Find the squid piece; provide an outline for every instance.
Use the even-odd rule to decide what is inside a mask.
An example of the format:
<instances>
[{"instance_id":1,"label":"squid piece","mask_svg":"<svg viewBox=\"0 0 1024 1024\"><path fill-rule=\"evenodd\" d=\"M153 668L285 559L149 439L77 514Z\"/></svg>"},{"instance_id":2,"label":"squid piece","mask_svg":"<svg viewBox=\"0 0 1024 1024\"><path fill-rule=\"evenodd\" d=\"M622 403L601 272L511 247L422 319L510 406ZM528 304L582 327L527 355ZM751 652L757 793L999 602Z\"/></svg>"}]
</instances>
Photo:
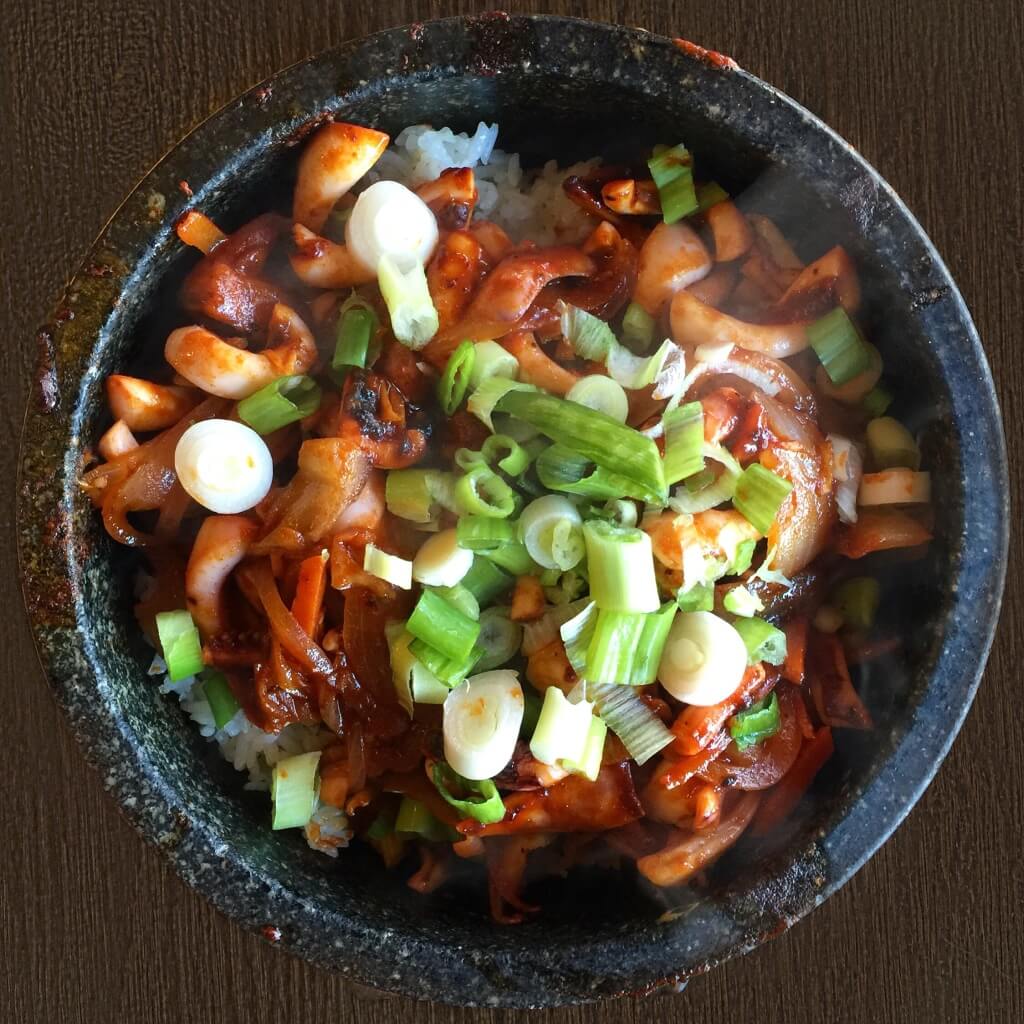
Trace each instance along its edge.
<instances>
[{"instance_id":1,"label":"squid piece","mask_svg":"<svg viewBox=\"0 0 1024 1024\"><path fill-rule=\"evenodd\" d=\"M97 446L100 455L105 461L110 461L122 455L139 447L139 443L126 423L122 420L117 420L101 437Z\"/></svg>"},{"instance_id":2,"label":"squid piece","mask_svg":"<svg viewBox=\"0 0 1024 1024\"><path fill-rule=\"evenodd\" d=\"M352 254L348 247L319 236L301 224L296 223L293 228L293 239L296 249L289 256L289 261L296 276L307 286L325 289L337 289L354 287L374 281L377 275Z\"/></svg>"},{"instance_id":3,"label":"squid piece","mask_svg":"<svg viewBox=\"0 0 1024 1024\"><path fill-rule=\"evenodd\" d=\"M377 162L389 143L389 136L375 130L347 123L330 123L317 130L305 148L300 160L293 201L293 220L314 232L320 232L334 206Z\"/></svg>"},{"instance_id":4,"label":"squid piece","mask_svg":"<svg viewBox=\"0 0 1024 1024\"><path fill-rule=\"evenodd\" d=\"M823 315L836 301L850 314L856 313L861 301L861 290L855 265L842 246L836 246L804 268L776 304L778 308L786 311L787 315L800 319L799 314L809 303L814 302L817 316ZM826 294L828 300L822 309L821 293Z\"/></svg>"},{"instance_id":5,"label":"squid piece","mask_svg":"<svg viewBox=\"0 0 1024 1024\"><path fill-rule=\"evenodd\" d=\"M652 883L661 887L680 885L690 880L698 872L708 867L736 842L749 825L758 806L759 796L749 792L741 798L716 826L691 833L678 831L662 850L637 860L637 869Z\"/></svg>"},{"instance_id":6,"label":"squid piece","mask_svg":"<svg viewBox=\"0 0 1024 1024\"><path fill-rule=\"evenodd\" d=\"M538 344L533 334L527 331L518 331L506 336L501 343L504 348L518 360L520 373L519 379L559 396L563 396L581 379L579 374L562 366L549 357Z\"/></svg>"},{"instance_id":7,"label":"squid piece","mask_svg":"<svg viewBox=\"0 0 1024 1024\"><path fill-rule=\"evenodd\" d=\"M651 316L656 316L674 295L702 280L712 270L712 260L702 241L693 229L681 222L670 225L659 223L640 248L637 281L634 298Z\"/></svg>"},{"instance_id":8,"label":"squid piece","mask_svg":"<svg viewBox=\"0 0 1024 1024\"><path fill-rule=\"evenodd\" d=\"M252 520L242 515L212 515L203 521L191 550L185 574L185 589L187 605L203 639L207 640L227 631L227 619L223 603L223 589L230 575L246 555L258 532L258 525Z\"/></svg>"},{"instance_id":9,"label":"squid piece","mask_svg":"<svg viewBox=\"0 0 1024 1024\"><path fill-rule=\"evenodd\" d=\"M649 179L615 179L605 183L601 189L601 196L605 206L616 213L628 215L659 215L661 211L660 197L654 181Z\"/></svg>"},{"instance_id":10,"label":"squid piece","mask_svg":"<svg viewBox=\"0 0 1024 1024\"><path fill-rule=\"evenodd\" d=\"M676 291L671 305L670 316L672 334L677 343L689 349L702 345L712 345L730 343L745 349L759 352L777 358L785 358L804 350L808 343L805 323L762 325L738 320L704 303L688 291Z\"/></svg>"},{"instance_id":11,"label":"squid piece","mask_svg":"<svg viewBox=\"0 0 1024 1024\"><path fill-rule=\"evenodd\" d=\"M720 307L729 297L732 293L738 277L738 270L734 265L724 264L717 264L705 278L690 286L687 290L702 303L711 306Z\"/></svg>"},{"instance_id":12,"label":"squid piece","mask_svg":"<svg viewBox=\"0 0 1024 1024\"><path fill-rule=\"evenodd\" d=\"M470 225L479 195L475 183L475 175L471 168L448 168L435 180L420 185L415 191L435 215L440 227L455 230L465 229Z\"/></svg>"},{"instance_id":13,"label":"squid piece","mask_svg":"<svg viewBox=\"0 0 1024 1024\"><path fill-rule=\"evenodd\" d=\"M668 569L687 571L687 558L693 558L702 568L707 561L732 562L739 544L747 540L757 541L762 536L739 511L711 509L691 515L682 515L668 511L644 522L642 527L651 537L653 553L658 561Z\"/></svg>"},{"instance_id":14,"label":"squid piece","mask_svg":"<svg viewBox=\"0 0 1024 1024\"><path fill-rule=\"evenodd\" d=\"M473 221L470 232L480 245L489 263L495 265L501 262L514 248L513 242L504 230L498 225L490 221L477 219Z\"/></svg>"},{"instance_id":15,"label":"squid piece","mask_svg":"<svg viewBox=\"0 0 1024 1024\"><path fill-rule=\"evenodd\" d=\"M705 214L705 220L713 236L715 251L715 261L720 262L728 262L738 259L747 253L754 241L754 234L745 216L731 200L725 200L710 207Z\"/></svg>"},{"instance_id":16,"label":"squid piece","mask_svg":"<svg viewBox=\"0 0 1024 1024\"><path fill-rule=\"evenodd\" d=\"M196 325L177 329L168 337L165 347L165 358L178 373L206 393L238 401L245 398L284 375L305 373L315 364L318 354L313 334L293 309L278 303L273 309L268 326L268 346L262 352L252 352L238 348L204 328Z\"/></svg>"},{"instance_id":17,"label":"squid piece","mask_svg":"<svg viewBox=\"0 0 1024 1024\"><path fill-rule=\"evenodd\" d=\"M452 232L441 241L427 268L427 280L431 297L438 314L439 328L442 332L456 324L463 316L486 269L483 246L472 233L460 230Z\"/></svg>"},{"instance_id":18,"label":"squid piece","mask_svg":"<svg viewBox=\"0 0 1024 1024\"><path fill-rule=\"evenodd\" d=\"M106 381L107 401L113 415L131 431L152 431L165 429L175 423L200 402L202 396L190 389L158 384L142 379L113 373Z\"/></svg>"}]
</instances>

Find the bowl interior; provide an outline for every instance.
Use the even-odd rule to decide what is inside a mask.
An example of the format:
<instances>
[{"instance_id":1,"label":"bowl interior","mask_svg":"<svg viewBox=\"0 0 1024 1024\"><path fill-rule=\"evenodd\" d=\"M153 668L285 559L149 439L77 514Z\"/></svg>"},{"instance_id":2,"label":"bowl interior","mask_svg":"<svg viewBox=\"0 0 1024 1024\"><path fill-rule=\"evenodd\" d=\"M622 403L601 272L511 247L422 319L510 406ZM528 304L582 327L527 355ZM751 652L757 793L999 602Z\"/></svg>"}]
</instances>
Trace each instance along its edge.
<instances>
[{"instance_id":1,"label":"bowl interior","mask_svg":"<svg viewBox=\"0 0 1024 1024\"><path fill-rule=\"evenodd\" d=\"M916 766L888 808L872 787L882 769L893 771L911 727L926 705L954 607L949 584L961 572L964 480L958 412L929 309L913 296L937 276L926 241L869 171L815 121L747 75L709 68L649 36L555 19L510 19L497 25L497 43L466 21L385 34L282 73L267 96L252 94L213 119L155 171L150 186L167 200L163 216L142 227L120 214L101 248L126 258L116 305L102 312L98 340L65 364L72 399L62 486L75 543L72 570L77 623L66 642L84 650L88 667L73 686L99 697L107 726L118 733L129 762L115 784L122 796L149 805L147 832L164 845L184 875L226 911L250 925L282 924L284 946L371 983L454 1002L520 1005L567 1001L643 987L752 945L777 926L802 915L855 869L852 848L867 856L909 806L935 765ZM865 333L882 351L897 415L921 436L938 503L935 541L925 559L886 564L882 620L902 644L892 653L857 667L855 680L878 725L872 733L837 732L837 753L790 826L770 843L744 842L712 871L707 889L657 892L626 871L587 869L531 889L544 914L516 929L495 928L489 921L485 882L472 870L428 898L413 894L403 882L409 871L385 872L372 852L353 846L336 862L310 852L299 834L270 832L266 797L243 792L243 781L195 731L172 697L161 697L146 672L150 658L131 613L136 555L111 542L72 482L79 457L107 422L101 382L108 373L158 365L166 332L184 322L174 300L178 283L196 258L174 240L170 227L187 202L173 184L187 176L196 205L227 230L269 207L287 209L303 121L324 111L390 132L420 121L472 131L480 120L501 124L500 147L521 153L526 165L598 157L635 160L654 143L685 140L702 170L742 197L744 207L773 216L807 260L839 242L854 255L865 287ZM847 837L848 848L830 847L828 840L864 799L878 812L877 834ZM969 683L944 731L954 730L969 697ZM60 654L50 651L51 674L62 676Z\"/></svg>"}]
</instances>

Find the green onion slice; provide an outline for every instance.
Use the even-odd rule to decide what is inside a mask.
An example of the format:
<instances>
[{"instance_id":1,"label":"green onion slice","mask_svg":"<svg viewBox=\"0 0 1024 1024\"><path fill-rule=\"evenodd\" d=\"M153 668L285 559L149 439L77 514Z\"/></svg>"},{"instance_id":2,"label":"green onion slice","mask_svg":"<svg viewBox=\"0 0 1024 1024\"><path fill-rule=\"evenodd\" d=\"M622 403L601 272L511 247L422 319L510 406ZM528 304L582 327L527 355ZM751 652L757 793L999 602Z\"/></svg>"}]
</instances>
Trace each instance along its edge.
<instances>
[{"instance_id":1,"label":"green onion slice","mask_svg":"<svg viewBox=\"0 0 1024 1024\"><path fill-rule=\"evenodd\" d=\"M587 667L587 653L595 632L600 611L595 603L591 601L560 625L559 630L568 659L573 670L582 677Z\"/></svg>"},{"instance_id":2,"label":"green onion slice","mask_svg":"<svg viewBox=\"0 0 1024 1024\"><path fill-rule=\"evenodd\" d=\"M517 505L517 494L498 475L485 466L476 466L458 479L455 484L454 493L455 502L460 515L472 515L503 519L510 517L515 512Z\"/></svg>"},{"instance_id":3,"label":"green onion slice","mask_svg":"<svg viewBox=\"0 0 1024 1024\"><path fill-rule=\"evenodd\" d=\"M485 607L513 586L514 580L488 559L477 555L469 571L459 584L472 593L481 607Z\"/></svg>"},{"instance_id":4,"label":"green onion slice","mask_svg":"<svg viewBox=\"0 0 1024 1024\"><path fill-rule=\"evenodd\" d=\"M385 484L385 501L389 512L398 517L419 524L437 523L442 507L454 512L454 475L437 470L413 469L388 471Z\"/></svg>"},{"instance_id":5,"label":"green onion slice","mask_svg":"<svg viewBox=\"0 0 1024 1024\"><path fill-rule=\"evenodd\" d=\"M200 637L189 612L185 610L158 613L155 618L159 642L171 681L176 682L197 674L204 667Z\"/></svg>"},{"instance_id":6,"label":"green onion slice","mask_svg":"<svg viewBox=\"0 0 1024 1024\"><path fill-rule=\"evenodd\" d=\"M743 640L748 652L748 663L755 664L763 661L773 665L780 665L785 661L787 650L786 634L759 617L740 618L732 624Z\"/></svg>"},{"instance_id":7,"label":"green onion slice","mask_svg":"<svg viewBox=\"0 0 1024 1024\"><path fill-rule=\"evenodd\" d=\"M259 434L265 436L289 424L309 416L319 408L321 397L321 388L312 378L302 375L293 375L279 378L238 403L237 410L240 419Z\"/></svg>"},{"instance_id":8,"label":"green onion slice","mask_svg":"<svg viewBox=\"0 0 1024 1024\"><path fill-rule=\"evenodd\" d=\"M423 265L417 262L407 271L402 271L388 255L382 255L377 270L379 286L391 319L392 330L398 341L415 351L421 350L437 332L439 325L438 315L431 298Z\"/></svg>"},{"instance_id":9,"label":"green onion slice","mask_svg":"<svg viewBox=\"0 0 1024 1024\"><path fill-rule=\"evenodd\" d=\"M433 816L426 806L410 797L403 796L395 821L394 831L403 835L417 835L430 842L452 842L462 838L460 834Z\"/></svg>"},{"instance_id":10,"label":"green onion slice","mask_svg":"<svg viewBox=\"0 0 1024 1024\"><path fill-rule=\"evenodd\" d=\"M484 441L480 452L488 465L495 465L504 473L512 477L517 477L525 471L532 461L531 450L536 451L536 447L530 448L521 446L516 440L505 434L493 434Z\"/></svg>"},{"instance_id":11,"label":"green onion slice","mask_svg":"<svg viewBox=\"0 0 1024 1024\"><path fill-rule=\"evenodd\" d=\"M453 415L464 399L468 388L476 355L476 347L472 341L463 341L450 356L438 384L438 397L442 410L449 416Z\"/></svg>"},{"instance_id":12,"label":"green onion slice","mask_svg":"<svg viewBox=\"0 0 1024 1024\"><path fill-rule=\"evenodd\" d=\"M480 617L481 632L477 644L485 653L476 666L477 671L486 671L504 666L519 650L523 635L523 626L510 620L507 608L493 607L483 612Z\"/></svg>"},{"instance_id":13,"label":"green onion slice","mask_svg":"<svg viewBox=\"0 0 1024 1024\"><path fill-rule=\"evenodd\" d=\"M891 405L894 399L893 395L885 388L881 386L875 386L864 398L862 402L863 409L870 417L875 418L883 416Z\"/></svg>"},{"instance_id":14,"label":"green onion slice","mask_svg":"<svg viewBox=\"0 0 1024 1024\"><path fill-rule=\"evenodd\" d=\"M648 162L649 169L658 189L664 223L671 224L697 211L699 204L693 180L692 157L686 148L681 144L654 155Z\"/></svg>"},{"instance_id":15,"label":"green onion slice","mask_svg":"<svg viewBox=\"0 0 1024 1024\"><path fill-rule=\"evenodd\" d=\"M513 391L528 393L539 393L537 389L531 385L500 377L491 377L483 379L469 397L467 404L468 411L478 418L493 432L495 428L492 418L496 407L506 395Z\"/></svg>"},{"instance_id":16,"label":"green onion slice","mask_svg":"<svg viewBox=\"0 0 1024 1024\"><path fill-rule=\"evenodd\" d=\"M833 596L834 602L842 616L845 624L855 629L870 629L873 625L880 601L880 585L878 580L872 577L854 577L841 584Z\"/></svg>"},{"instance_id":17,"label":"green onion slice","mask_svg":"<svg viewBox=\"0 0 1024 1024\"><path fill-rule=\"evenodd\" d=\"M656 324L655 318L636 302L631 302L627 308L622 321L622 332L625 343L637 354L648 351L654 341Z\"/></svg>"},{"instance_id":18,"label":"green onion slice","mask_svg":"<svg viewBox=\"0 0 1024 1024\"><path fill-rule=\"evenodd\" d=\"M596 781L602 766L602 760L608 728L605 722L599 717L592 717L581 757L577 761L570 758L562 758L562 767L574 774L581 775L591 781Z\"/></svg>"},{"instance_id":19,"label":"green onion slice","mask_svg":"<svg viewBox=\"0 0 1024 1024\"><path fill-rule=\"evenodd\" d=\"M596 712L621 741L638 765L643 765L673 740L673 736L661 720L637 694L632 686L588 683L583 684L586 696L594 702Z\"/></svg>"},{"instance_id":20,"label":"green onion slice","mask_svg":"<svg viewBox=\"0 0 1024 1024\"><path fill-rule=\"evenodd\" d=\"M733 498L742 470L738 461L722 445L705 442L702 449L704 459L718 463L722 468L718 476L704 477L699 473L687 480L684 486L675 490L668 502L669 508L681 513L694 514L714 508ZM699 486L701 481L695 477L701 477L705 481L704 486Z\"/></svg>"},{"instance_id":21,"label":"green onion slice","mask_svg":"<svg viewBox=\"0 0 1024 1024\"><path fill-rule=\"evenodd\" d=\"M474 593L460 583L453 586L436 586L429 588L432 590L467 617L477 622L480 618L480 607Z\"/></svg>"},{"instance_id":22,"label":"green onion slice","mask_svg":"<svg viewBox=\"0 0 1024 1024\"><path fill-rule=\"evenodd\" d=\"M681 587L676 595L676 602L679 609L684 612L713 611L715 598L714 585L710 583L697 583L686 589Z\"/></svg>"},{"instance_id":23,"label":"green onion slice","mask_svg":"<svg viewBox=\"0 0 1024 1024\"><path fill-rule=\"evenodd\" d=\"M339 311L336 342L331 361L331 368L337 378L343 377L351 368L364 368L371 362L370 355L371 345L379 325L376 313L366 301L353 293Z\"/></svg>"},{"instance_id":24,"label":"green onion slice","mask_svg":"<svg viewBox=\"0 0 1024 1024\"><path fill-rule=\"evenodd\" d=\"M729 732L738 749L742 751L776 734L781 726L781 719L777 694L773 692L768 699L758 702L745 711L733 716L729 722Z\"/></svg>"},{"instance_id":25,"label":"green onion slice","mask_svg":"<svg viewBox=\"0 0 1024 1024\"><path fill-rule=\"evenodd\" d=\"M477 552L487 552L516 541L518 537L518 524L506 519L496 519L491 517L467 515L459 519L456 528L457 539L460 547Z\"/></svg>"},{"instance_id":26,"label":"green onion slice","mask_svg":"<svg viewBox=\"0 0 1024 1024\"><path fill-rule=\"evenodd\" d=\"M600 520L591 520L583 525L592 598L602 610L615 611L652 612L660 607L654 571L653 557L650 535L638 529L617 527Z\"/></svg>"},{"instance_id":27,"label":"green onion slice","mask_svg":"<svg viewBox=\"0 0 1024 1024\"><path fill-rule=\"evenodd\" d=\"M702 213L716 205L731 198L728 192L716 182L712 181L696 186L696 195L698 203L698 208L696 212Z\"/></svg>"},{"instance_id":28,"label":"green onion slice","mask_svg":"<svg viewBox=\"0 0 1024 1024\"><path fill-rule=\"evenodd\" d=\"M415 637L409 645L409 652L445 686L452 688L462 682L472 671L484 652L475 645L467 656L459 658L450 658L429 643ZM438 597L438 600L443 602L443 598ZM472 625L479 627L476 622ZM457 609L452 609L458 614Z\"/></svg>"},{"instance_id":29,"label":"green onion slice","mask_svg":"<svg viewBox=\"0 0 1024 1024\"><path fill-rule=\"evenodd\" d=\"M464 614L432 590L424 590L406 624L408 631L416 638L431 646L447 658L457 661L466 660L471 654L480 632L479 624Z\"/></svg>"},{"instance_id":30,"label":"green onion slice","mask_svg":"<svg viewBox=\"0 0 1024 1024\"><path fill-rule=\"evenodd\" d=\"M764 606L760 599L745 587L737 586L729 590L723 598L723 608L730 613L745 618L749 618L764 610Z\"/></svg>"},{"instance_id":31,"label":"green onion slice","mask_svg":"<svg viewBox=\"0 0 1024 1024\"><path fill-rule=\"evenodd\" d=\"M281 759L272 768L271 796L273 809L272 830L304 827L312 816L317 800L317 770L320 758L320 750Z\"/></svg>"},{"instance_id":32,"label":"green onion slice","mask_svg":"<svg viewBox=\"0 0 1024 1024\"><path fill-rule=\"evenodd\" d=\"M662 420L664 431L664 464L666 481L670 485L702 471L704 467L704 421L703 408L700 402L692 402L667 411Z\"/></svg>"},{"instance_id":33,"label":"green onion slice","mask_svg":"<svg viewBox=\"0 0 1024 1024\"><path fill-rule=\"evenodd\" d=\"M219 731L232 720L241 707L234 695L224 674L215 670L210 670L205 675L203 686L203 691L210 706L214 720L215 728Z\"/></svg>"},{"instance_id":34,"label":"green onion slice","mask_svg":"<svg viewBox=\"0 0 1024 1024\"><path fill-rule=\"evenodd\" d=\"M913 436L902 423L891 417L878 417L868 422L866 429L866 438L875 468L882 470L892 468L906 467L916 471L920 469L921 459L921 452Z\"/></svg>"},{"instance_id":35,"label":"green onion slice","mask_svg":"<svg viewBox=\"0 0 1024 1024\"><path fill-rule=\"evenodd\" d=\"M503 569L515 576L527 575L536 573L540 568L530 555L524 544L520 540L483 553L484 556Z\"/></svg>"},{"instance_id":36,"label":"green onion slice","mask_svg":"<svg viewBox=\"0 0 1024 1024\"><path fill-rule=\"evenodd\" d=\"M762 534L767 534L774 523L779 510L792 490L792 483L766 469L758 463L752 463L743 472L737 481L733 502L736 509Z\"/></svg>"},{"instance_id":37,"label":"green onion slice","mask_svg":"<svg viewBox=\"0 0 1024 1024\"><path fill-rule=\"evenodd\" d=\"M623 387L610 377L599 374L582 377L567 392L566 399L602 413L621 423L625 423L628 417L629 409L628 399Z\"/></svg>"},{"instance_id":38,"label":"green onion slice","mask_svg":"<svg viewBox=\"0 0 1024 1024\"><path fill-rule=\"evenodd\" d=\"M613 500L624 496L642 500L649 493L646 487L636 484L633 480L595 465L593 461L563 445L555 444L550 446L540 454L535 463L536 473L541 485L548 490L577 495L582 497L599 500Z\"/></svg>"},{"instance_id":39,"label":"green onion slice","mask_svg":"<svg viewBox=\"0 0 1024 1024\"><path fill-rule=\"evenodd\" d=\"M444 800L466 818L471 818L483 824L491 824L501 821L505 815L505 807L496 786L492 780L470 781L459 775L444 761L437 761L433 767L431 777L434 785ZM473 795L463 798L456 798L451 791L454 786Z\"/></svg>"},{"instance_id":40,"label":"green onion slice","mask_svg":"<svg viewBox=\"0 0 1024 1024\"><path fill-rule=\"evenodd\" d=\"M518 360L493 339L476 342L476 357L471 368L469 384L471 389L477 389L485 378L495 377L515 380L519 372Z\"/></svg>"},{"instance_id":41,"label":"green onion slice","mask_svg":"<svg viewBox=\"0 0 1024 1024\"><path fill-rule=\"evenodd\" d=\"M808 341L818 356L833 384L842 385L868 370L871 365L871 354L859 332L842 307L838 307L806 328Z\"/></svg>"}]
</instances>

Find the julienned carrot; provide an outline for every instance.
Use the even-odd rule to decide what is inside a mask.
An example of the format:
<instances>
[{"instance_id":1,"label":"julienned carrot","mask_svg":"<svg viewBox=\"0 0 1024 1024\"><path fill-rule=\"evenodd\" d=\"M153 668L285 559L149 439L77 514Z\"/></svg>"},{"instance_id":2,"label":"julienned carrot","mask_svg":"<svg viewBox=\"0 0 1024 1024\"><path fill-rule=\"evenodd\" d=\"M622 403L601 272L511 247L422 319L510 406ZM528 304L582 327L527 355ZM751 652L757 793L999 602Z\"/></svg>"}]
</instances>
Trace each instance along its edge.
<instances>
[{"instance_id":1,"label":"julienned carrot","mask_svg":"<svg viewBox=\"0 0 1024 1024\"><path fill-rule=\"evenodd\" d=\"M688 706L681 713L670 728L676 738L673 744L673 751L682 756L694 755L705 748L722 729L728 719L739 710L767 695L772 687L761 664L748 667L739 686L725 701L708 707Z\"/></svg>"},{"instance_id":2,"label":"julienned carrot","mask_svg":"<svg viewBox=\"0 0 1024 1024\"><path fill-rule=\"evenodd\" d=\"M502 339L500 344L518 360L520 369L520 379L559 396L564 396L579 379L578 375L566 369L547 356L537 343L533 333L525 331L511 333Z\"/></svg>"},{"instance_id":3,"label":"julienned carrot","mask_svg":"<svg viewBox=\"0 0 1024 1024\"><path fill-rule=\"evenodd\" d=\"M826 726L818 730L812 739L804 744L793 765L780 782L767 793L759 808L751 829L753 835L763 835L771 831L794 810L820 769L832 755L834 748L831 729Z\"/></svg>"},{"instance_id":4,"label":"julienned carrot","mask_svg":"<svg viewBox=\"0 0 1024 1024\"><path fill-rule=\"evenodd\" d=\"M800 685L804 682L808 628L808 622L806 618L802 617L791 620L784 628L787 642L787 654L781 670L782 677L795 685Z\"/></svg>"},{"instance_id":5,"label":"julienned carrot","mask_svg":"<svg viewBox=\"0 0 1024 1024\"><path fill-rule=\"evenodd\" d=\"M226 235L205 215L193 210L183 215L176 224L176 232L180 240L186 244L194 247L207 254L215 247L226 239Z\"/></svg>"},{"instance_id":6,"label":"julienned carrot","mask_svg":"<svg viewBox=\"0 0 1024 1024\"><path fill-rule=\"evenodd\" d=\"M325 593L327 578L327 560L322 552L306 559L301 563L291 612L301 627L311 638L316 639Z\"/></svg>"}]
</instances>

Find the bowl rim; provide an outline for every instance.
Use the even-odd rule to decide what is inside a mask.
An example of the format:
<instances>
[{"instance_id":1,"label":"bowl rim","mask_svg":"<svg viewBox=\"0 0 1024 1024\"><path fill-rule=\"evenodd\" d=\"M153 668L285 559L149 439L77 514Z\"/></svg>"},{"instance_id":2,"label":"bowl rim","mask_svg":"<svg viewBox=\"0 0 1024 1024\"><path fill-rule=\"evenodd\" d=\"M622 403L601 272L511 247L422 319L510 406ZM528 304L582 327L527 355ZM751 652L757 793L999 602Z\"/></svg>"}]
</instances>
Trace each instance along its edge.
<instances>
[{"instance_id":1,"label":"bowl rim","mask_svg":"<svg viewBox=\"0 0 1024 1024\"><path fill-rule=\"evenodd\" d=\"M567 1005L673 982L753 947L780 929L750 934L744 942L671 971L637 972L629 984L611 987L592 977L574 980L555 996L538 988L511 991L485 969L476 973L481 990L469 998L451 993L447 981L433 976L429 949L412 946L401 974L369 969L365 957L356 970L341 962L349 947L323 953L303 942L303 928L315 934L314 908L292 905L289 891L266 878L265 914L239 913L225 896L225 876L239 885L253 884L253 871L230 855L206 821L187 821L173 787L159 772L134 735L103 700L103 683L91 670L96 661L92 638L76 611L81 597L81 566L73 532L59 515L44 522L32 494L57 495L62 510L77 472L71 455L76 444L82 388L91 367L70 351L68 312L83 294L104 306L102 326L116 314L117 301L132 285L130 236L151 204L151 186L158 174L174 180L234 112L254 107L287 110L272 97L272 89L309 69L351 59L372 44L463 31L482 16L456 16L382 31L350 41L282 69L217 109L176 143L142 178L110 217L67 286L48 327L41 331L40 391L27 402L19 460L17 525L20 577L34 643L42 668L87 760L103 775L104 785L136 830L164 853L184 881L234 921L277 942L283 932L267 933L267 922L283 923L296 941L279 944L316 963L342 971L358 981L413 996L460 1004L522 1007ZM961 349L956 355L963 377L951 373L952 352L939 361L954 409L973 408L975 432L960 437L960 448L986 454L989 474L980 474L963 458L964 490L963 535L988 516L987 547L973 558L970 577L962 563L956 567L954 597L940 654L946 685L934 669L920 697L942 702L948 714L938 725L917 713L860 796L821 841L822 850L842 867L782 924L786 928L845 884L901 823L935 775L967 715L979 683L996 628L1006 570L1009 494L1005 441L992 377L967 307L933 244L903 202L867 161L818 118L783 93L742 69L708 62L706 52L674 48L681 74L735 76L746 88L785 108L806 126L810 149L839 153L852 173L870 183L921 248L938 291L933 304L955 320ZM672 40L639 29L554 15L500 15L510 24L561 26L626 45L673 47ZM114 770L125 758L150 797L140 801ZM66 579L73 607L56 609L52 589L54 578ZM92 714L83 715L75 697L84 685L100 694ZM223 863L224 877L192 870L198 854ZM345 940L379 952L379 934ZM290 116L296 127L312 122L318 110ZM155 218L161 232L178 217L178 212ZM57 382L62 375L79 388L68 386L65 406ZM198 205L213 176L186 206ZM141 252L151 251L158 235L144 240ZM949 346L949 329L940 332Z\"/></svg>"}]
</instances>

